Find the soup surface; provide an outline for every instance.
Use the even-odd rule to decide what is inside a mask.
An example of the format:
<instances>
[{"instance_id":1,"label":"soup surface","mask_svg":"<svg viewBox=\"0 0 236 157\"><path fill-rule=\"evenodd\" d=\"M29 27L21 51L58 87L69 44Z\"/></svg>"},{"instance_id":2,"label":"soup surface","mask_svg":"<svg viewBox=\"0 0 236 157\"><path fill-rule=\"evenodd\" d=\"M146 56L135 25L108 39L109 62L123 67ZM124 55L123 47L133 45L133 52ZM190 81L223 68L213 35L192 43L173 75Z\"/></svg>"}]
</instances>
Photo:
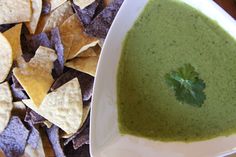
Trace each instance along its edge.
<instances>
[{"instance_id":1,"label":"soup surface","mask_svg":"<svg viewBox=\"0 0 236 157\"><path fill-rule=\"evenodd\" d=\"M126 36L123 46L123 50L119 65L117 87L117 95L119 127L121 133L144 137L155 140L168 141L195 141L208 139L223 135L229 135L236 132L236 41L228 34L216 23L195 9L182 2L175 0L150 0L142 13ZM168 79L175 79L170 85L167 78L176 74L180 74L180 79L173 77Z\"/></svg>"}]
</instances>

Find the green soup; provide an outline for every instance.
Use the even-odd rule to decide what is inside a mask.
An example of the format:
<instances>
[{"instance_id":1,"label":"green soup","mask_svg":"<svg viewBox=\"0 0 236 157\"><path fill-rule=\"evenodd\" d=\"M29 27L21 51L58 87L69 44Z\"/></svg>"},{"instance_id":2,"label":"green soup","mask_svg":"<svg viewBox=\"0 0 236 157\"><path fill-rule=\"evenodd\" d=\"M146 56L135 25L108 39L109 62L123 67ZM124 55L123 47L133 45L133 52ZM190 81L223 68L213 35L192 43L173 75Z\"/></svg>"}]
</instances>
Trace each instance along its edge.
<instances>
[{"instance_id":1,"label":"green soup","mask_svg":"<svg viewBox=\"0 0 236 157\"><path fill-rule=\"evenodd\" d=\"M193 141L210 139L221 135L225 136L236 132L236 41L228 34L216 23L198 11L184 3L176 0L150 0L142 13L128 33L124 42L122 55L120 61L118 72L117 90L118 94L118 110L119 128L121 133L149 138L154 140L169 141ZM189 63L194 67L205 84L204 92L207 97L201 107L195 107L186 103L181 102L176 98L175 93L167 84L165 78L166 74Z\"/></svg>"}]
</instances>

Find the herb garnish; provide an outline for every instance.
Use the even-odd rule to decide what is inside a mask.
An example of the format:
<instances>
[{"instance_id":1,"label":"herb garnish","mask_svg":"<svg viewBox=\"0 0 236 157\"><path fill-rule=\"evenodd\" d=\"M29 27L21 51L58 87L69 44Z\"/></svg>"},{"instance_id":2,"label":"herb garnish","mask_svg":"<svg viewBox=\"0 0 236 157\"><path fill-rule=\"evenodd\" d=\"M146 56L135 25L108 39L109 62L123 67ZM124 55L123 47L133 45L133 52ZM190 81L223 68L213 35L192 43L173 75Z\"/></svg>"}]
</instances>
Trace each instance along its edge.
<instances>
[{"instance_id":1,"label":"herb garnish","mask_svg":"<svg viewBox=\"0 0 236 157\"><path fill-rule=\"evenodd\" d=\"M184 66L179 68L175 71L173 71L165 75L165 78L168 85L174 90L176 98L180 101L180 102L199 107L201 107L203 103L206 98L205 94L203 90L205 89L205 85L204 81L199 78L199 75L195 70L193 66L189 64L185 64Z\"/></svg>"}]
</instances>

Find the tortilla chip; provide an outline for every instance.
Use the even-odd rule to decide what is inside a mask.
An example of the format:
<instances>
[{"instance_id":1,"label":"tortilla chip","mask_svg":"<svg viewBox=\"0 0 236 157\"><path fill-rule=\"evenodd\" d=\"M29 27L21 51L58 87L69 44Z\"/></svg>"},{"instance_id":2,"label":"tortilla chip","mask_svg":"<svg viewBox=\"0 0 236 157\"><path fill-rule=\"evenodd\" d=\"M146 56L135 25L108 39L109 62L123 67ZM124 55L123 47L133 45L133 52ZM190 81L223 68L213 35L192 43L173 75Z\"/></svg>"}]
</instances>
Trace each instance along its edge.
<instances>
[{"instance_id":1,"label":"tortilla chip","mask_svg":"<svg viewBox=\"0 0 236 157\"><path fill-rule=\"evenodd\" d=\"M97 1L92 2L90 5L82 9L80 7L73 3L72 6L75 12L82 23L85 27L91 22L95 14L98 7L101 2L101 0L97 0Z\"/></svg>"},{"instance_id":2,"label":"tortilla chip","mask_svg":"<svg viewBox=\"0 0 236 157\"><path fill-rule=\"evenodd\" d=\"M73 35L73 40L72 44L70 48L66 48L66 45L64 45L65 49L65 53L65 57L68 56L68 57L64 59L66 60L75 58L78 54L86 50L91 47L95 46L98 42L99 40L96 38L91 37L87 35L84 33L84 29L80 21L77 19L76 14L74 14L68 18L60 27L60 31L63 44L65 42L65 38L63 37L68 37L68 35ZM68 51L66 51L66 50L70 50Z\"/></svg>"},{"instance_id":3,"label":"tortilla chip","mask_svg":"<svg viewBox=\"0 0 236 157\"><path fill-rule=\"evenodd\" d=\"M14 26L16 24L2 24L4 25L0 25L0 32L4 32Z\"/></svg>"},{"instance_id":4,"label":"tortilla chip","mask_svg":"<svg viewBox=\"0 0 236 157\"><path fill-rule=\"evenodd\" d=\"M24 117L26 113L26 107L23 103L22 101L16 101L18 102L13 102L13 108L11 114L12 112L12 115L18 116L22 119L24 119Z\"/></svg>"},{"instance_id":5,"label":"tortilla chip","mask_svg":"<svg viewBox=\"0 0 236 157\"><path fill-rule=\"evenodd\" d=\"M75 150L81 147L86 144L89 144L89 126L85 128L81 133L82 134L77 135L72 141L73 143L73 147Z\"/></svg>"},{"instance_id":6,"label":"tortilla chip","mask_svg":"<svg viewBox=\"0 0 236 157\"><path fill-rule=\"evenodd\" d=\"M92 57L100 55L100 53L101 49L99 45L98 44L95 46L90 48L83 52L78 55L78 57Z\"/></svg>"},{"instance_id":7,"label":"tortilla chip","mask_svg":"<svg viewBox=\"0 0 236 157\"><path fill-rule=\"evenodd\" d=\"M44 123L46 120L46 119L34 111L28 108L27 109L25 116L24 121L29 123L36 124Z\"/></svg>"},{"instance_id":8,"label":"tortilla chip","mask_svg":"<svg viewBox=\"0 0 236 157\"><path fill-rule=\"evenodd\" d=\"M15 116L13 116L9 122L7 127L5 129L0 135L0 149L2 149L6 156L7 157L12 157L21 156L24 152L27 141L28 136L29 132L25 127L19 118Z\"/></svg>"},{"instance_id":9,"label":"tortilla chip","mask_svg":"<svg viewBox=\"0 0 236 157\"><path fill-rule=\"evenodd\" d=\"M83 9L88 6L92 4L92 3L96 1L94 0L73 0L73 3L78 6L82 9Z\"/></svg>"},{"instance_id":10,"label":"tortilla chip","mask_svg":"<svg viewBox=\"0 0 236 157\"><path fill-rule=\"evenodd\" d=\"M48 32L52 29L61 25L66 19L72 15L73 15L73 12L70 1L68 1L64 3L59 7L55 10L50 13L50 14L42 16L40 19L36 33L44 32Z\"/></svg>"},{"instance_id":11,"label":"tortilla chip","mask_svg":"<svg viewBox=\"0 0 236 157\"><path fill-rule=\"evenodd\" d=\"M63 72L64 68L64 49L63 45L61 41L60 33L58 27L57 27L51 30L51 40L52 46L55 50L57 53L58 58L57 59L54 64L54 69L56 77L60 76Z\"/></svg>"},{"instance_id":12,"label":"tortilla chip","mask_svg":"<svg viewBox=\"0 0 236 157\"><path fill-rule=\"evenodd\" d=\"M52 12L54 10L60 6L68 0L48 0L49 3L50 1L51 7Z\"/></svg>"},{"instance_id":13,"label":"tortilla chip","mask_svg":"<svg viewBox=\"0 0 236 157\"><path fill-rule=\"evenodd\" d=\"M30 0L0 0L0 12L1 10L0 17L0 24L18 23L21 22L30 21L31 17L31 4Z\"/></svg>"},{"instance_id":14,"label":"tortilla chip","mask_svg":"<svg viewBox=\"0 0 236 157\"><path fill-rule=\"evenodd\" d=\"M100 56L96 56L94 57L78 58L76 58L66 63L65 66L71 68L88 74L92 76L95 76L96 72L97 65L99 57Z\"/></svg>"},{"instance_id":15,"label":"tortilla chip","mask_svg":"<svg viewBox=\"0 0 236 157\"><path fill-rule=\"evenodd\" d=\"M51 3L45 0L43 0L42 6L42 10L41 15L46 15L50 13L51 11Z\"/></svg>"},{"instance_id":16,"label":"tortilla chip","mask_svg":"<svg viewBox=\"0 0 236 157\"><path fill-rule=\"evenodd\" d=\"M78 157L78 153L81 157L91 157L90 153L89 152L89 145L84 145L78 149L76 150L73 149L73 146L69 145L66 147L65 148L65 153L67 157Z\"/></svg>"},{"instance_id":17,"label":"tortilla chip","mask_svg":"<svg viewBox=\"0 0 236 157\"><path fill-rule=\"evenodd\" d=\"M53 67L53 63L56 59L57 58L55 53L54 50L44 47L40 46L36 52L35 56L27 63L23 66L19 68L14 68L13 71L14 76L15 76L25 90L36 106L39 106L43 100L51 86L53 82L53 79L51 73Z\"/></svg>"},{"instance_id":18,"label":"tortilla chip","mask_svg":"<svg viewBox=\"0 0 236 157\"><path fill-rule=\"evenodd\" d=\"M0 92L1 90L0 99L0 133L4 130L8 123L11 115L11 111L13 107L12 101L12 97L11 92L9 86L7 82L3 82L5 83L0 84Z\"/></svg>"},{"instance_id":19,"label":"tortilla chip","mask_svg":"<svg viewBox=\"0 0 236 157\"><path fill-rule=\"evenodd\" d=\"M53 124L47 120L46 119L43 123L45 124L47 128L51 128Z\"/></svg>"},{"instance_id":20,"label":"tortilla chip","mask_svg":"<svg viewBox=\"0 0 236 157\"><path fill-rule=\"evenodd\" d=\"M13 101L21 101L23 99L28 99L28 97L23 90L18 89L14 87L14 84L11 85L11 90L13 98Z\"/></svg>"},{"instance_id":21,"label":"tortilla chip","mask_svg":"<svg viewBox=\"0 0 236 157\"><path fill-rule=\"evenodd\" d=\"M13 54L11 46L8 40L4 37L2 33L0 33L0 59L1 57L0 64L1 69L0 74L0 82L3 82L7 77L13 63Z\"/></svg>"},{"instance_id":22,"label":"tortilla chip","mask_svg":"<svg viewBox=\"0 0 236 157\"><path fill-rule=\"evenodd\" d=\"M38 24L42 9L42 0L31 0L32 4L32 15L30 20L31 21L26 23L25 22L26 26L31 34L34 34L36 30Z\"/></svg>"},{"instance_id":23,"label":"tortilla chip","mask_svg":"<svg viewBox=\"0 0 236 157\"><path fill-rule=\"evenodd\" d=\"M102 12L98 14L95 18L86 28L86 33L87 33L98 38L105 38L115 17L118 11L124 0L115 0L107 6Z\"/></svg>"},{"instance_id":24,"label":"tortilla chip","mask_svg":"<svg viewBox=\"0 0 236 157\"><path fill-rule=\"evenodd\" d=\"M54 125L50 128L46 128L46 131L52 147L54 151L55 156L58 157L65 157L62 147L60 143L59 132L59 128L55 125Z\"/></svg>"},{"instance_id":25,"label":"tortilla chip","mask_svg":"<svg viewBox=\"0 0 236 157\"><path fill-rule=\"evenodd\" d=\"M20 157L45 157L45 154L41 138L38 143L38 145L36 149L35 149L30 145L28 144L25 149L23 156Z\"/></svg>"},{"instance_id":26,"label":"tortilla chip","mask_svg":"<svg viewBox=\"0 0 236 157\"><path fill-rule=\"evenodd\" d=\"M74 133L77 131L81 124L82 120L82 111L83 109L81 92L79 83L77 77L54 91L48 94L45 98L40 106L38 107L30 100L23 100L24 103L30 108L51 122L59 127L67 133L69 134Z\"/></svg>"},{"instance_id":27,"label":"tortilla chip","mask_svg":"<svg viewBox=\"0 0 236 157\"><path fill-rule=\"evenodd\" d=\"M22 54L20 37L21 35L22 24L18 24L16 25L10 29L4 32L3 35L6 37L10 44L12 48L12 50L13 60L18 61Z\"/></svg>"}]
</instances>

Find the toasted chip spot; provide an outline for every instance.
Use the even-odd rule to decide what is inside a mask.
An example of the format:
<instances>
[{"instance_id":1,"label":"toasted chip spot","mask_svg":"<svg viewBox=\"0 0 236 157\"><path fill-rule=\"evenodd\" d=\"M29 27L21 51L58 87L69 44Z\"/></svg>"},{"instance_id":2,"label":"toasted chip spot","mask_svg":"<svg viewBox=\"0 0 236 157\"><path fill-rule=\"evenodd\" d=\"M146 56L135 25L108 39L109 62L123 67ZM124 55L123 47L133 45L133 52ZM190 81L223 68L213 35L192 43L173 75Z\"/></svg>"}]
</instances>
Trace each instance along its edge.
<instances>
[{"instance_id":1,"label":"toasted chip spot","mask_svg":"<svg viewBox=\"0 0 236 157\"><path fill-rule=\"evenodd\" d=\"M21 43L20 38L21 34L22 24L18 24L16 25L3 33L4 36L6 37L10 44L12 48L13 58L13 60L18 61L22 54Z\"/></svg>"},{"instance_id":2,"label":"toasted chip spot","mask_svg":"<svg viewBox=\"0 0 236 157\"><path fill-rule=\"evenodd\" d=\"M40 21L39 22L38 27L36 32L39 33L43 31L43 32L47 32L56 27L60 26L66 19L72 15L73 15L73 12L70 1L68 1L64 3L59 7L49 14L41 17Z\"/></svg>"},{"instance_id":3,"label":"toasted chip spot","mask_svg":"<svg viewBox=\"0 0 236 157\"><path fill-rule=\"evenodd\" d=\"M30 0L0 0L0 25L3 24L17 23L21 22L30 21L31 15L31 4Z\"/></svg>"},{"instance_id":4,"label":"toasted chip spot","mask_svg":"<svg viewBox=\"0 0 236 157\"><path fill-rule=\"evenodd\" d=\"M85 34L84 32L84 28L81 23L76 16L76 14L74 14L68 18L60 27L61 38L63 43L68 42L65 40L67 40L69 35L73 35L73 40L71 45L69 43L68 46L71 46L70 48L66 47L67 45L64 45L65 49L64 53L65 55L65 57L68 56L65 60L70 59L72 59L79 55L82 52L86 50L91 47L95 46L99 41L97 38L91 37Z\"/></svg>"},{"instance_id":5,"label":"toasted chip spot","mask_svg":"<svg viewBox=\"0 0 236 157\"><path fill-rule=\"evenodd\" d=\"M3 82L5 83L0 84L0 92L1 90L0 99L0 133L4 130L8 123L11 115L11 111L13 107L12 101L12 97L11 93L10 88L7 82Z\"/></svg>"},{"instance_id":6,"label":"toasted chip spot","mask_svg":"<svg viewBox=\"0 0 236 157\"><path fill-rule=\"evenodd\" d=\"M26 26L31 34L34 34L36 30L38 24L42 9L42 0L31 0L32 4L32 15L29 23L28 21L26 24Z\"/></svg>"},{"instance_id":7,"label":"toasted chip spot","mask_svg":"<svg viewBox=\"0 0 236 157\"><path fill-rule=\"evenodd\" d=\"M88 74L92 76L95 76L97 64L98 62L99 56L94 56L96 57L88 57L80 58L76 58L70 61L65 64L66 67L69 67L74 69Z\"/></svg>"},{"instance_id":8,"label":"toasted chip spot","mask_svg":"<svg viewBox=\"0 0 236 157\"><path fill-rule=\"evenodd\" d=\"M73 0L74 3L82 9L83 9L88 6L94 2L96 1L94 0Z\"/></svg>"},{"instance_id":9,"label":"toasted chip spot","mask_svg":"<svg viewBox=\"0 0 236 157\"><path fill-rule=\"evenodd\" d=\"M51 10L53 10L57 8L67 1L68 0L48 0L48 1L51 5Z\"/></svg>"},{"instance_id":10,"label":"toasted chip spot","mask_svg":"<svg viewBox=\"0 0 236 157\"><path fill-rule=\"evenodd\" d=\"M59 127L63 130L68 134L71 134L76 132L80 126L82 122L82 115L83 105L81 91L79 83L77 78L75 78L54 91L48 94L45 98L39 108L30 100L23 100L24 103L30 108L51 122Z\"/></svg>"},{"instance_id":11,"label":"toasted chip spot","mask_svg":"<svg viewBox=\"0 0 236 157\"><path fill-rule=\"evenodd\" d=\"M54 50L44 47L40 46L36 52L35 56L29 61L31 62L26 63L21 67L13 69L13 73L14 75L20 83L34 103L38 106L39 106L47 94L48 91L53 82L53 79L51 73L53 67L53 63L56 59L57 57L54 51Z\"/></svg>"},{"instance_id":12,"label":"toasted chip spot","mask_svg":"<svg viewBox=\"0 0 236 157\"><path fill-rule=\"evenodd\" d=\"M11 68L13 61L13 55L12 48L9 42L6 38L6 36L5 38L1 32L0 34L0 68L1 66L0 75L0 82L3 82L6 78Z\"/></svg>"}]
</instances>

